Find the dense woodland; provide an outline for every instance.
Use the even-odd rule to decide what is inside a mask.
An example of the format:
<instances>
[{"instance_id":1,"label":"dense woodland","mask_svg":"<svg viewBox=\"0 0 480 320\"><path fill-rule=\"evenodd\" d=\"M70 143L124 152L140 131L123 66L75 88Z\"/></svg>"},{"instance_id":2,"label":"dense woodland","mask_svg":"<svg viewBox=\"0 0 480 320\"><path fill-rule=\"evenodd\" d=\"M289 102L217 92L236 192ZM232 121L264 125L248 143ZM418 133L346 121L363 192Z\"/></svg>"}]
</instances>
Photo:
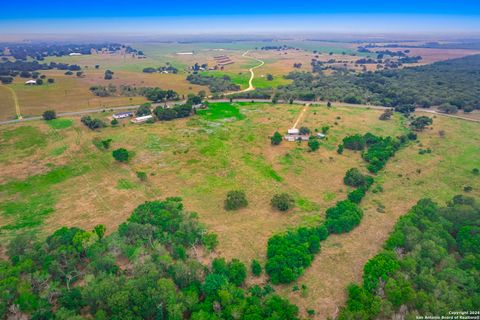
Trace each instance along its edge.
<instances>
[{"instance_id":1,"label":"dense woodland","mask_svg":"<svg viewBox=\"0 0 480 320\"><path fill-rule=\"evenodd\" d=\"M291 73L287 77L295 82L279 91L295 92L298 98L308 100L316 99L347 102L348 103L381 105L391 107L415 106L422 107L438 106L447 103L467 111L480 108L480 54L457 59L439 62L429 65L398 70L389 70L356 74L351 72L345 72L339 71L330 76L321 74L299 73Z\"/></svg>"},{"instance_id":2,"label":"dense woodland","mask_svg":"<svg viewBox=\"0 0 480 320\"><path fill-rule=\"evenodd\" d=\"M211 266L202 265L195 257L197 249L213 250L217 244L216 235L207 233L204 226L199 223L196 214L185 211L180 198L169 198L164 201L146 202L135 209L130 218L111 235L105 236L105 227L99 224L91 232L75 228L61 228L45 240L39 241L29 235L20 236L9 244L8 250L9 260L0 262L0 317L28 315L33 319L166 319L232 319L236 318L251 319L297 319L298 308L273 293L273 288L255 286L247 288L244 284L248 269L238 260L227 261L215 258Z\"/></svg>"},{"instance_id":3,"label":"dense woodland","mask_svg":"<svg viewBox=\"0 0 480 320\"><path fill-rule=\"evenodd\" d=\"M429 199L420 200L409 212L399 220L385 245L384 250L373 258L365 265L362 285L353 284L349 286L347 306L340 313L339 319L365 319L390 318L394 315L401 316L407 315L407 319L412 319L416 315L448 316L450 311L467 311L480 310L480 206L473 197L456 196L444 207L440 207Z\"/></svg>"},{"instance_id":4,"label":"dense woodland","mask_svg":"<svg viewBox=\"0 0 480 320\"><path fill-rule=\"evenodd\" d=\"M392 70L358 73L345 70L337 70L331 75L326 75L322 73L293 72L284 77L293 80L292 84L285 86L280 86L277 90L269 89L259 89L249 92L236 94L237 98L269 98L286 101L301 100L313 101L317 100L328 101L337 101L355 104L368 104L394 107L397 111L407 113L411 112L417 107L441 106L448 110L462 109L467 112L480 108L480 55L474 55L458 59L454 59L423 66Z\"/></svg>"}]
</instances>

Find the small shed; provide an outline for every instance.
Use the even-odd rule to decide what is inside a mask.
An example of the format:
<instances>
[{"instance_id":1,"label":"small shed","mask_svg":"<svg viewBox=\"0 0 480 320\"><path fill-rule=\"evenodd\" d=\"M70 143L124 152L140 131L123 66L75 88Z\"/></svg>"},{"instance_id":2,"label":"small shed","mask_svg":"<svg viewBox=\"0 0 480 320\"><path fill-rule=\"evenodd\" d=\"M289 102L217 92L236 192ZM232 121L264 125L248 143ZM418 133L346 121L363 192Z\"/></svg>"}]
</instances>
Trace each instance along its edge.
<instances>
[{"instance_id":1,"label":"small shed","mask_svg":"<svg viewBox=\"0 0 480 320\"><path fill-rule=\"evenodd\" d=\"M29 80L25 82L25 85L36 85L37 84L36 80Z\"/></svg>"},{"instance_id":2,"label":"small shed","mask_svg":"<svg viewBox=\"0 0 480 320\"><path fill-rule=\"evenodd\" d=\"M310 137L310 135L308 134L300 134L300 130L295 128L290 128L292 129L288 129L287 133L285 136L285 140L292 142L299 141L308 141Z\"/></svg>"}]
</instances>

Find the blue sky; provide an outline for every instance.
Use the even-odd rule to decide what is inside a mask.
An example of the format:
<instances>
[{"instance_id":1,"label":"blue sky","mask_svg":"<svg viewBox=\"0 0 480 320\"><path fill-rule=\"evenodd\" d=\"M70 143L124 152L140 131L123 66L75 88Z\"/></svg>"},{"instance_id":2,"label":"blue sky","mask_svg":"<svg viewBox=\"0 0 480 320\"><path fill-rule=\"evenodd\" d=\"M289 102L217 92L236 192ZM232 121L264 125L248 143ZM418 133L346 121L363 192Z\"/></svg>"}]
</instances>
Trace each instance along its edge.
<instances>
[{"instance_id":1,"label":"blue sky","mask_svg":"<svg viewBox=\"0 0 480 320\"><path fill-rule=\"evenodd\" d=\"M30 23L35 23L35 32L89 32L93 31L118 32L155 32L171 33L206 32L261 31L286 30L297 31L307 30L318 31L397 32L480 32L480 2L476 0L452 0L353 1L349 0L335 1L329 0L299 1L269 0L265 1L237 0L233 1L225 0L181 1L145 0L135 1L111 0L99 1L85 0L67 1L49 0L27 2L7 1L1 5L0 16L0 33L11 33L32 31Z\"/></svg>"}]
</instances>

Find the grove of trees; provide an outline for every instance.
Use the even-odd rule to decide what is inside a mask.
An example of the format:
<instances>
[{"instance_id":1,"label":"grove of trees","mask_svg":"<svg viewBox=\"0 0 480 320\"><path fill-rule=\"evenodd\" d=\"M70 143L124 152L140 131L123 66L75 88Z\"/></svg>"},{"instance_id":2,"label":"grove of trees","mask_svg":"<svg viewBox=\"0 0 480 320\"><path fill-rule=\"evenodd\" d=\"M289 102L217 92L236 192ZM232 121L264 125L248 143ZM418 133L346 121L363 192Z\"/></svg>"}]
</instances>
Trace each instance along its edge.
<instances>
[{"instance_id":1,"label":"grove of trees","mask_svg":"<svg viewBox=\"0 0 480 320\"><path fill-rule=\"evenodd\" d=\"M185 211L180 198L168 198L163 201L146 202L135 209L129 219L118 227L118 231L105 236L105 226L99 224L90 231L74 228L61 228L43 240L39 240L31 233L21 235L11 241L7 248L8 260L0 261L0 315L2 319L21 315L33 319L127 319L131 320L152 319L233 319L237 317L244 319L298 319L298 308L274 293L271 286L257 286L247 287L244 283L247 271L246 266L238 260L214 259L211 266L201 264L191 252L192 248L215 249L209 245L213 238L199 222L196 214Z\"/></svg>"},{"instance_id":2,"label":"grove of trees","mask_svg":"<svg viewBox=\"0 0 480 320\"><path fill-rule=\"evenodd\" d=\"M448 315L451 310L479 310L480 303L480 204L473 198L460 195L455 197L445 206L441 207L430 199L421 199L406 216L401 217L384 245L384 250L368 261L364 268L362 284L351 284L348 288L348 299L338 318L343 320L350 319L366 319L391 318L397 313L401 313L407 318L420 314Z\"/></svg>"},{"instance_id":3,"label":"grove of trees","mask_svg":"<svg viewBox=\"0 0 480 320\"><path fill-rule=\"evenodd\" d=\"M193 84L208 86L212 93L220 93L230 91L240 91L240 86L232 82L229 76L225 75L221 77L217 77L212 75L191 74L187 76L187 81Z\"/></svg>"}]
</instances>

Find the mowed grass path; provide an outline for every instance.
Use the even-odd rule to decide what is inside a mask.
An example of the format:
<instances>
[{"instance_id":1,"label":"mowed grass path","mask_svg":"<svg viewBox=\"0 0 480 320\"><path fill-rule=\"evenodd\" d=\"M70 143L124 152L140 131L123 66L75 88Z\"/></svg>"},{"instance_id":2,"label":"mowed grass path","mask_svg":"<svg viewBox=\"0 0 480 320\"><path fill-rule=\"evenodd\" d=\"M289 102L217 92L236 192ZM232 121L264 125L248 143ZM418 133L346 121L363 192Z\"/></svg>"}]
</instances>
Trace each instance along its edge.
<instances>
[{"instance_id":1,"label":"mowed grass path","mask_svg":"<svg viewBox=\"0 0 480 320\"><path fill-rule=\"evenodd\" d=\"M283 142L280 146L271 146L269 136L275 131L286 132L304 106L239 103L219 103L187 119L138 126L125 123L116 128L106 128L99 132L88 131L76 117L72 124L36 122L0 127L0 211L1 239L8 239L19 232L34 231L43 236L62 226L78 226L89 230L98 223L104 223L110 232L127 218L140 202L173 196L182 196L187 210L195 211L210 230L218 234L220 243L216 255L228 258L238 257L248 264L253 257L264 262L267 240L271 235L297 226L315 224L323 219L325 209L345 197L349 189L343 183L343 176L348 168L355 167L367 171L359 153L346 151L343 155L336 154L336 147L346 134L372 132L379 135L398 135L405 131L402 117L395 115L391 121L378 121L380 111L355 108L327 108L323 106L311 106L302 124L314 130L329 124L328 140L323 140L319 152L309 153L305 144ZM290 298L303 309L316 309L318 319L331 315L344 301L344 289L349 282L359 280L363 264L377 252L397 218L422 196L430 196L442 201L462 191L467 183L473 187L472 194L478 194L480 186L470 173L473 167L479 167L479 125L440 117L434 119L434 127L419 135L420 142L401 150L376 178L384 192L369 193L362 205L367 215L359 227L348 235L332 236L323 244L322 251L298 283L308 285L306 296L292 290L292 286L278 287L279 292ZM127 164L115 163L110 152L97 149L91 141L95 139L112 139L112 149L125 147L135 155ZM222 208L226 193L235 189L245 189L250 204L247 208L234 212L227 212ZM277 192L289 192L296 200L297 207L289 213L279 213L270 208L270 199ZM136 176L137 170L149 174L146 182L140 182ZM432 154L418 155L419 148L432 148ZM439 135L440 129L445 131L444 138Z\"/></svg>"}]
</instances>

